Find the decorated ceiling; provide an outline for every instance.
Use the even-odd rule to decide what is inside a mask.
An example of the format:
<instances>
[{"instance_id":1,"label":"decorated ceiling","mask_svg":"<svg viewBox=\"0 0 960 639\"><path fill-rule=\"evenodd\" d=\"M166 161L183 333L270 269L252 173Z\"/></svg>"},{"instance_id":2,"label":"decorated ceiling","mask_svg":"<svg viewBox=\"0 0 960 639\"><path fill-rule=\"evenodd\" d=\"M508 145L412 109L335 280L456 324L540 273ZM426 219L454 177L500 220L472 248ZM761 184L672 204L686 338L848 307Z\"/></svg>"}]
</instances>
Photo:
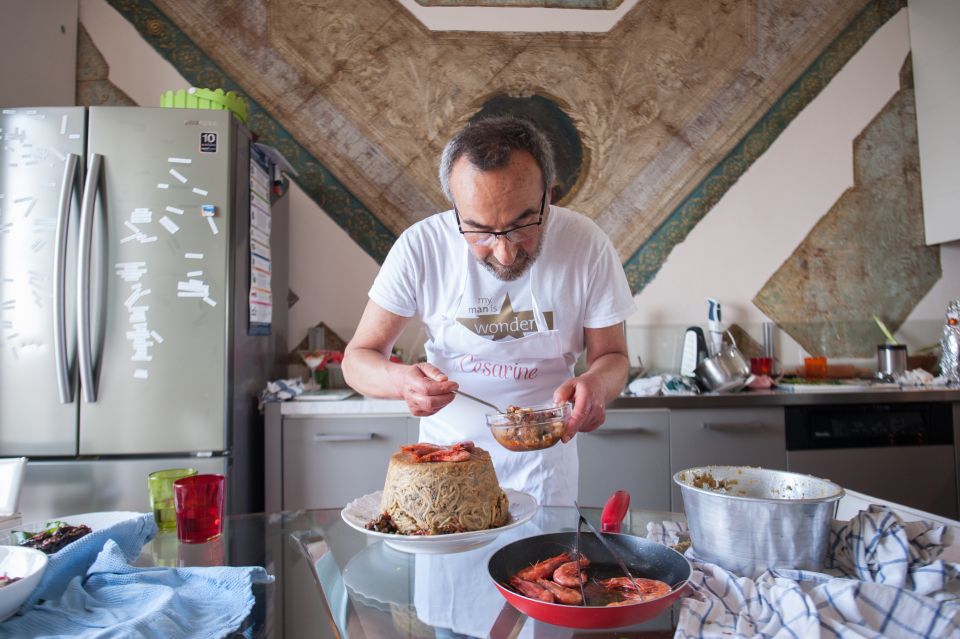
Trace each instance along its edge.
<instances>
[{"instance_id":1,"label":"decorated ceiling","mask_svg":"<svg viewBox=\"0 0 960 639\"><path fill-rule=\"evenodd\" d=\"M415 0L418 4L429 7L439 6L444 7L467 7L474 6L497 7L533 7L556 8L591 9L615 9L621 4L623 0Z\"/></svg>"},{"instance_id":2,"label":"decorated ceiling","mask_svg":"<svg viewBox=\"0 0 960 639\"><path fill-rule=\"evenodd\" d=\"M482 112L519 112L538 121L563 150L564 180L557 192L560 203L588 214L613 238L635 292L650 281L673 248L881 24L906 4L902 0L643 0L607 33L430 32L396 0L304 0L294 3L264 0L109 0L193 85L240 90L251 101L251 128L286 154L301 173L299 185L375 259L382 260L396 236L411 223L447 206L436 179L438 154L451 133Z\"/></svg>"}]
</instances>

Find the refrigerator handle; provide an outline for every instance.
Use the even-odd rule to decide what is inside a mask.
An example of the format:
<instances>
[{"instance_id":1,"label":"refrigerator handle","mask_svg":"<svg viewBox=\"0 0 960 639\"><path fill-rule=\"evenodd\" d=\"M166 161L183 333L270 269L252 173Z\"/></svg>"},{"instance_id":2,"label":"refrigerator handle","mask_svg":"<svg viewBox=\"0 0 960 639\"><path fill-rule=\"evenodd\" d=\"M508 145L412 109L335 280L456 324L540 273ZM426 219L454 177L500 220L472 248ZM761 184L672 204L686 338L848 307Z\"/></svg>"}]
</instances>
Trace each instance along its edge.
<instances>
[{"instance_id":1,"label":"refrigerator handle","mask_svg":"<svg viewBox=\"0 0 960 639\"><path fill-rule=\"evenodd\" d=\"M57 382L60 404L69 404L73 402L73 387L71 383L67 350L66 293L68 230L70 219L70 209L76 185L80 156L70 152L66 158L60 191L56 227L56 245L54 253L54 288L53 309L54 331L53 339Z\"/></svg>"},{"instance_id":2,"label":"refrigerator handle","mask_svg":"<svg viewBox=\"0 0 960 639\"><path fill-rule=\"evenodd\" d=\"M94 384L91 326L91 274L92 248L96 199L99 188L101 164L104 156L94 153L90 155L82 201L78 249L77 302L78 356L81 388L85 402L92 403L96 401L96 392Z\"/></svg>"}]
</instances>

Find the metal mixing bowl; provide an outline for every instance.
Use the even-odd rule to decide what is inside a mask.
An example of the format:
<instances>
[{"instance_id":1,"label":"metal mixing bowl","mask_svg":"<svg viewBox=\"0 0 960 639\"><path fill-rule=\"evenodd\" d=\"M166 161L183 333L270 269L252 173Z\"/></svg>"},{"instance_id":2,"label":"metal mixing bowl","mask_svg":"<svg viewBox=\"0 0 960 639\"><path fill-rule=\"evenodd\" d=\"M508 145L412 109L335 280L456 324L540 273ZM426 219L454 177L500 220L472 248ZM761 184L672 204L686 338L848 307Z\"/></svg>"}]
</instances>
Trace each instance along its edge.
<instances>
[{"instance_id":1,"label":"metal mixing bowl","mask_svg":"<svg viewBox=\"0 0 960 639\"><path fill-rule=\"evenodd\" d=\"M672 478L680 487L694 551L698 557L740 575L755 578L769 568L791 568L817 570L822 567L828 548L831 524L844 489L833 482L807 475L746 466L705 466L680 471Z\"/></svg>"}]
</instances>

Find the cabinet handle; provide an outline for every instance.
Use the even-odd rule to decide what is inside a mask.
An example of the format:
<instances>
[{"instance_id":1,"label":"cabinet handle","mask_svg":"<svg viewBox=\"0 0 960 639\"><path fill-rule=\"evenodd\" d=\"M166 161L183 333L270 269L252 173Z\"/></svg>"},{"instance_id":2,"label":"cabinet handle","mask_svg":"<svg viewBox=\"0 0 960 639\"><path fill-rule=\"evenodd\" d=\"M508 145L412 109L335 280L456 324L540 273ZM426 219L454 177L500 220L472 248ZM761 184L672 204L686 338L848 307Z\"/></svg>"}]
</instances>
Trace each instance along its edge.
<instances>
[{"instance_id":1,"label":"cabinet handle","mask_svg":"<svg viewBox=\"0 0 960 639\"><path fill-rule=\"evenodd\" d=\"M706 422L702 424L702 428L705 429L720 431L732 431L755 430L763 429L764 425L762 422L723 423L716 423Z\"/></svg>"},{"instance_id":2,"label":"cabinet handle","mask_svg":"<svg viewBox=\"0 0 960 639\"><path fill-rule=\"evenodd\" d=\"M622 428L610 427L605 427L601 426L601 427L587 434L602 435L606 435L611 436L621 434L657 434L655 430L641 426L621 427Z\"/></svg>"},{"instance_id":3,"label":"cabinet handle","mask_svg":"<svg viewBox=\"0 0 960 639\"><path fill-rule=\"evenodd\" d=\"M365 441L373 440L374 433L340 434L336 434L314 433L314 441L319 442L342 442Z\"/></svg>"}]
</instances>

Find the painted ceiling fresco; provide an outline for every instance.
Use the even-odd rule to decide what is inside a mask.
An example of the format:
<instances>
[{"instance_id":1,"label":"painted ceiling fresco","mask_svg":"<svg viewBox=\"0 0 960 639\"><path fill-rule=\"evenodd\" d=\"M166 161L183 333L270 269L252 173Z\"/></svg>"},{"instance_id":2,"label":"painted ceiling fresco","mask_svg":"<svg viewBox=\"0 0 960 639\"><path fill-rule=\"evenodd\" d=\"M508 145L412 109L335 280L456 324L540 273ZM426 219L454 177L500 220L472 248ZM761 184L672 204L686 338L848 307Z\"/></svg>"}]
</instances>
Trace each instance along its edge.
<instances>
[{"instance_id":1,"label":"painted ceiling fresco","mask_svg":"<svg viewBox=\"0 0 960 639\"><path fill-rule=\"evenodd\" d=\"M264 0L109 0L192 84L242 90L251 101L251 126L264 140L279 147L302 173L299 185L375 259L381 260L398 233L415 221L447 207L436 180L437 156L448 137L478 112L508 99L546 102L570 122L578 151L575 179L560 202L592 217L613 238L635 292L648 283L674 247L879 26L906 4L902 0L643 0L607 34L430 32L395 0L303 0L293 3Z\"/></svg>"},{"instance_id":2,"label":"painted ceiling fresco","mask_svg":"<svg viewBox=\"0 0 960 639\"><path fill-rule=\"evenodd\" d=\"M615 9L621 4L623 0L415 0L419 5L430 7L438 6L445 7L467 7L474 6L497 7L533 7L579 9Z\"/></svg>"}]
</instances>

